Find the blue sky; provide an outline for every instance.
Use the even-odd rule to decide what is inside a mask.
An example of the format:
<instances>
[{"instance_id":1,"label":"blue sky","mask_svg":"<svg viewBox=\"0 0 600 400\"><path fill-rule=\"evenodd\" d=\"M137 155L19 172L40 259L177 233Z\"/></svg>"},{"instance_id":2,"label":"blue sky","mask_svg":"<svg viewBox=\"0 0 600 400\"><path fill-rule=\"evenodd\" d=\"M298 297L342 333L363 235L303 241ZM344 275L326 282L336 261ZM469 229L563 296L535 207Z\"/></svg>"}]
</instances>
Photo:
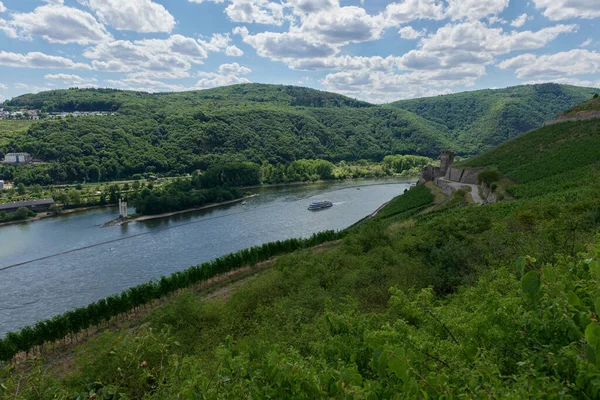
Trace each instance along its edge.
<instances>
[{"instance_id":1,"label":"blue sky","mask_svg":"<svg viewBox=\"0 0 600 400\"><path fill-rule=\"evenodd\" d=\"M26 93L66 87L111 87L157 92L201 89L237 83L254 82L301 85L340 93L376 103L469 90L547 81L600 87L600 39L594 29L600 17L599 0L295 0L1 0L0 5L0 100Z\"/></svg>"}]
</instances>

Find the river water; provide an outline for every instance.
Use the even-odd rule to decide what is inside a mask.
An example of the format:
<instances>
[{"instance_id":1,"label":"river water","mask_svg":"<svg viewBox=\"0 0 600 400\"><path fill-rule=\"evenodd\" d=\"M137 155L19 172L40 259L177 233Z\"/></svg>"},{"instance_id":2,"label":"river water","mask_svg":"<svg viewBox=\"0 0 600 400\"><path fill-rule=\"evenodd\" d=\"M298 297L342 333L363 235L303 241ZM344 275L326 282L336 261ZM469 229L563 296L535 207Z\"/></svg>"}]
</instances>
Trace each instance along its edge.
<instances>
[{"instance_id":1,"label":"river water","mask_svg":"<svg viewBox=\"0 0 600 400\"><path fill-rule=\"evenodd\" d=\"M104 228L100 226L118 215L116 208L105 208L15 225L0 227L0 338L9 332L122 291L130 287L241 249L273 241L296 237L306 237L316 232L330 229L339 230L347 227L375 211L379 206L404 192L414 181L405 180L367 180L254 189L259 196L242 203L158 219ZM310 201L326 199L335 203L332 208L315 212L307 211Z\"/></svg>"}]
</instances>

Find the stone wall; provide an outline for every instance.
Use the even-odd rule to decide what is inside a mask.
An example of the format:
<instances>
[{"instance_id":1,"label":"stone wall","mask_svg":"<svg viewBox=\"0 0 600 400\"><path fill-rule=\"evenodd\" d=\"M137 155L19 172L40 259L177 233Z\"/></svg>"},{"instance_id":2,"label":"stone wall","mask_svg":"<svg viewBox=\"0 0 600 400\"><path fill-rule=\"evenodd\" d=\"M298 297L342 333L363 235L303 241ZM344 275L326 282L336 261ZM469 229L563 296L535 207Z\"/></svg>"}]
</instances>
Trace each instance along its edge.
<instances>
[{"instance_id":1,"label":"stone wall","mask_svg":"<svg viewBox=\"0 0 600 400\"><path fill-rule=\"evenodd\" d=\"M469 184L473 184L477 185L479 183L477 176L481 169L467 169L449 168L444 178L451 181Z\"/></svg>"},{"instance_id":2,"label":"stone wall","mask_svg":"<svg viewBox=\"0 0 600 400\"><path fill-rule=\"evenodd\" d=\"M436 187L437 185L445 195L451 196L455 188L453 187L447 182L438 178L438 179L435 180Z\"/></svg>"}]
</instances>

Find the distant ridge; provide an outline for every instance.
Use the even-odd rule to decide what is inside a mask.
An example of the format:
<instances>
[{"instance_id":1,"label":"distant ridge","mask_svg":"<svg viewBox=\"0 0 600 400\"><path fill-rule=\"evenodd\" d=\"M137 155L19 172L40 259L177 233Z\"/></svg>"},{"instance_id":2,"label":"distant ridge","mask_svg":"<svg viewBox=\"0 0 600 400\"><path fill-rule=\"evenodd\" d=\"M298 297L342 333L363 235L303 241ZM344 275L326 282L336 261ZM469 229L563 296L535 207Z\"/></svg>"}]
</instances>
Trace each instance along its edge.
<instances>
[{"instance_id":1,"label":"distant ridge","mask_svg":"<svg viewBox=\"0 0 600 400\"><path fill-rule=\"evenodd\" d=\"M591 98L598 89L548 83L544 84L517 86L500 89L487 89L426 98L398 101L390 105L410 111L430 121L435 122L448 128L450 139L454 140L463 152L476 154L542 125L546 121L554 118L556 114L562 112Z\"/></svg>"}]
</instances>

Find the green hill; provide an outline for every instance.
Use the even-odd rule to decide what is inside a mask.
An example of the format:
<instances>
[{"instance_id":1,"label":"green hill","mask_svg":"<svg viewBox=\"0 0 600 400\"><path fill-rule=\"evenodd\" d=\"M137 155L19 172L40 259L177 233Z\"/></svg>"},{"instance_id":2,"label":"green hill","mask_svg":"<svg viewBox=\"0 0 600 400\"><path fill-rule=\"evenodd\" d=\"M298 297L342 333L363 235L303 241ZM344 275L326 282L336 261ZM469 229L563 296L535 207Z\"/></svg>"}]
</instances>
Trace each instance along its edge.
<instances>
[{"instance_id":1,"label":"green hill","mask_svg":"<svg viewBox=\"0 0 600 400\"><path fill-rule=\"evenodd\" d=\"M542 125L545 120L553 119L558 114L592 97L599 89L554 84L543 84L511 87L503 89L491 89L445 95L427 98L398 101L390 105L410 111L428 120L447 127L450 139L456 142L462 152L476 154Z\"/></svg>"},{"instance_id":2,"label":"green hill","mask_svg":"<svg viewBox=\"0 0 600 400\"><path fill-rule=\"evenodd\" d=\"M151 172L170 173L188 172L218 162L249 161L257 163L286 164L299 159L322 159L334 161L352 161L363 159L378 161L391 154L411 154L435 156L441 148L453 146L446 138L445 129L407 111L383 108L335 94L298 87L254 84L233 86L193 92L156 94L99 89L95 90L77 89L54 91L22 96L5 103L7 107L17 108L24 107L39 108L48 112L67 111L116 111L114 116L69 118L58 121L43 121L32 126L28 133L0 146L0 153L17 150L26 151L49 163L37 174L44 180L47 174L53 181L65 181L125 178L137 173Z\"/></svg>"},{"instance_id":3,"label":"green hill","mask_svg":"<svg viewBox=\"0 0 600 400\"><path fill-rule=\"evenodd\" d=\"M341 233L329 233L303 241L284 241L231 255L63 315L0 341L0 357L44 343L44 338L57 338L112 317L113 327L87 341L76 349L72 358L48 353L49 343L41 351L50 357L49 364L38 358L24 370L20 365L0 369L0 395L9 398L233 398L484 398L507 399L538 398L597 398L600 391L600 243L600 196L599 177L600 119L562 123L535 130L462 164L473 167L495 167L514 183L515 199L485 206L468 206L464 192L442 202L433 186L418 186L392 201L377 217ZM278 258L238 284L207 298L198 288L215 274L248 265L276 254ZM123 324L127 311L144 313L141 304L161 296L165 304ZM331 242L316 248L304 248L325 240Z\"/></svg>"},{"instance_id":4,"label":"green hill","mask_svg":"<svg viewBox=\"0 0 600 400\"><path fill-rule=\"evenodd\" d=\"M0 137L11 137L0 141L0 156L10 151L25 151L48 163L24 168L0 168L0 178L18 180L28 184L121 179L144 173L180 174L206 168L212 164L244 161L285 165L300 159L322 159L335 162L362 160L381 161L386 155L407 154L437 157L441 149L452 149L462 155L475 154L540 125L555 114L591 97L593 89L550 84L471 92L394 103L390 106L377 106L340 95L301 87L257 84L244 84L190 92L153 94L109 89L78 89L60 90L24 95L5 102L3 106L10 109L31 108L46 112L107 111L117 115L70 118L58 121L45 120L31 125L26 134L5 136L0 125Z\"/></svg>"}]
</instances>

